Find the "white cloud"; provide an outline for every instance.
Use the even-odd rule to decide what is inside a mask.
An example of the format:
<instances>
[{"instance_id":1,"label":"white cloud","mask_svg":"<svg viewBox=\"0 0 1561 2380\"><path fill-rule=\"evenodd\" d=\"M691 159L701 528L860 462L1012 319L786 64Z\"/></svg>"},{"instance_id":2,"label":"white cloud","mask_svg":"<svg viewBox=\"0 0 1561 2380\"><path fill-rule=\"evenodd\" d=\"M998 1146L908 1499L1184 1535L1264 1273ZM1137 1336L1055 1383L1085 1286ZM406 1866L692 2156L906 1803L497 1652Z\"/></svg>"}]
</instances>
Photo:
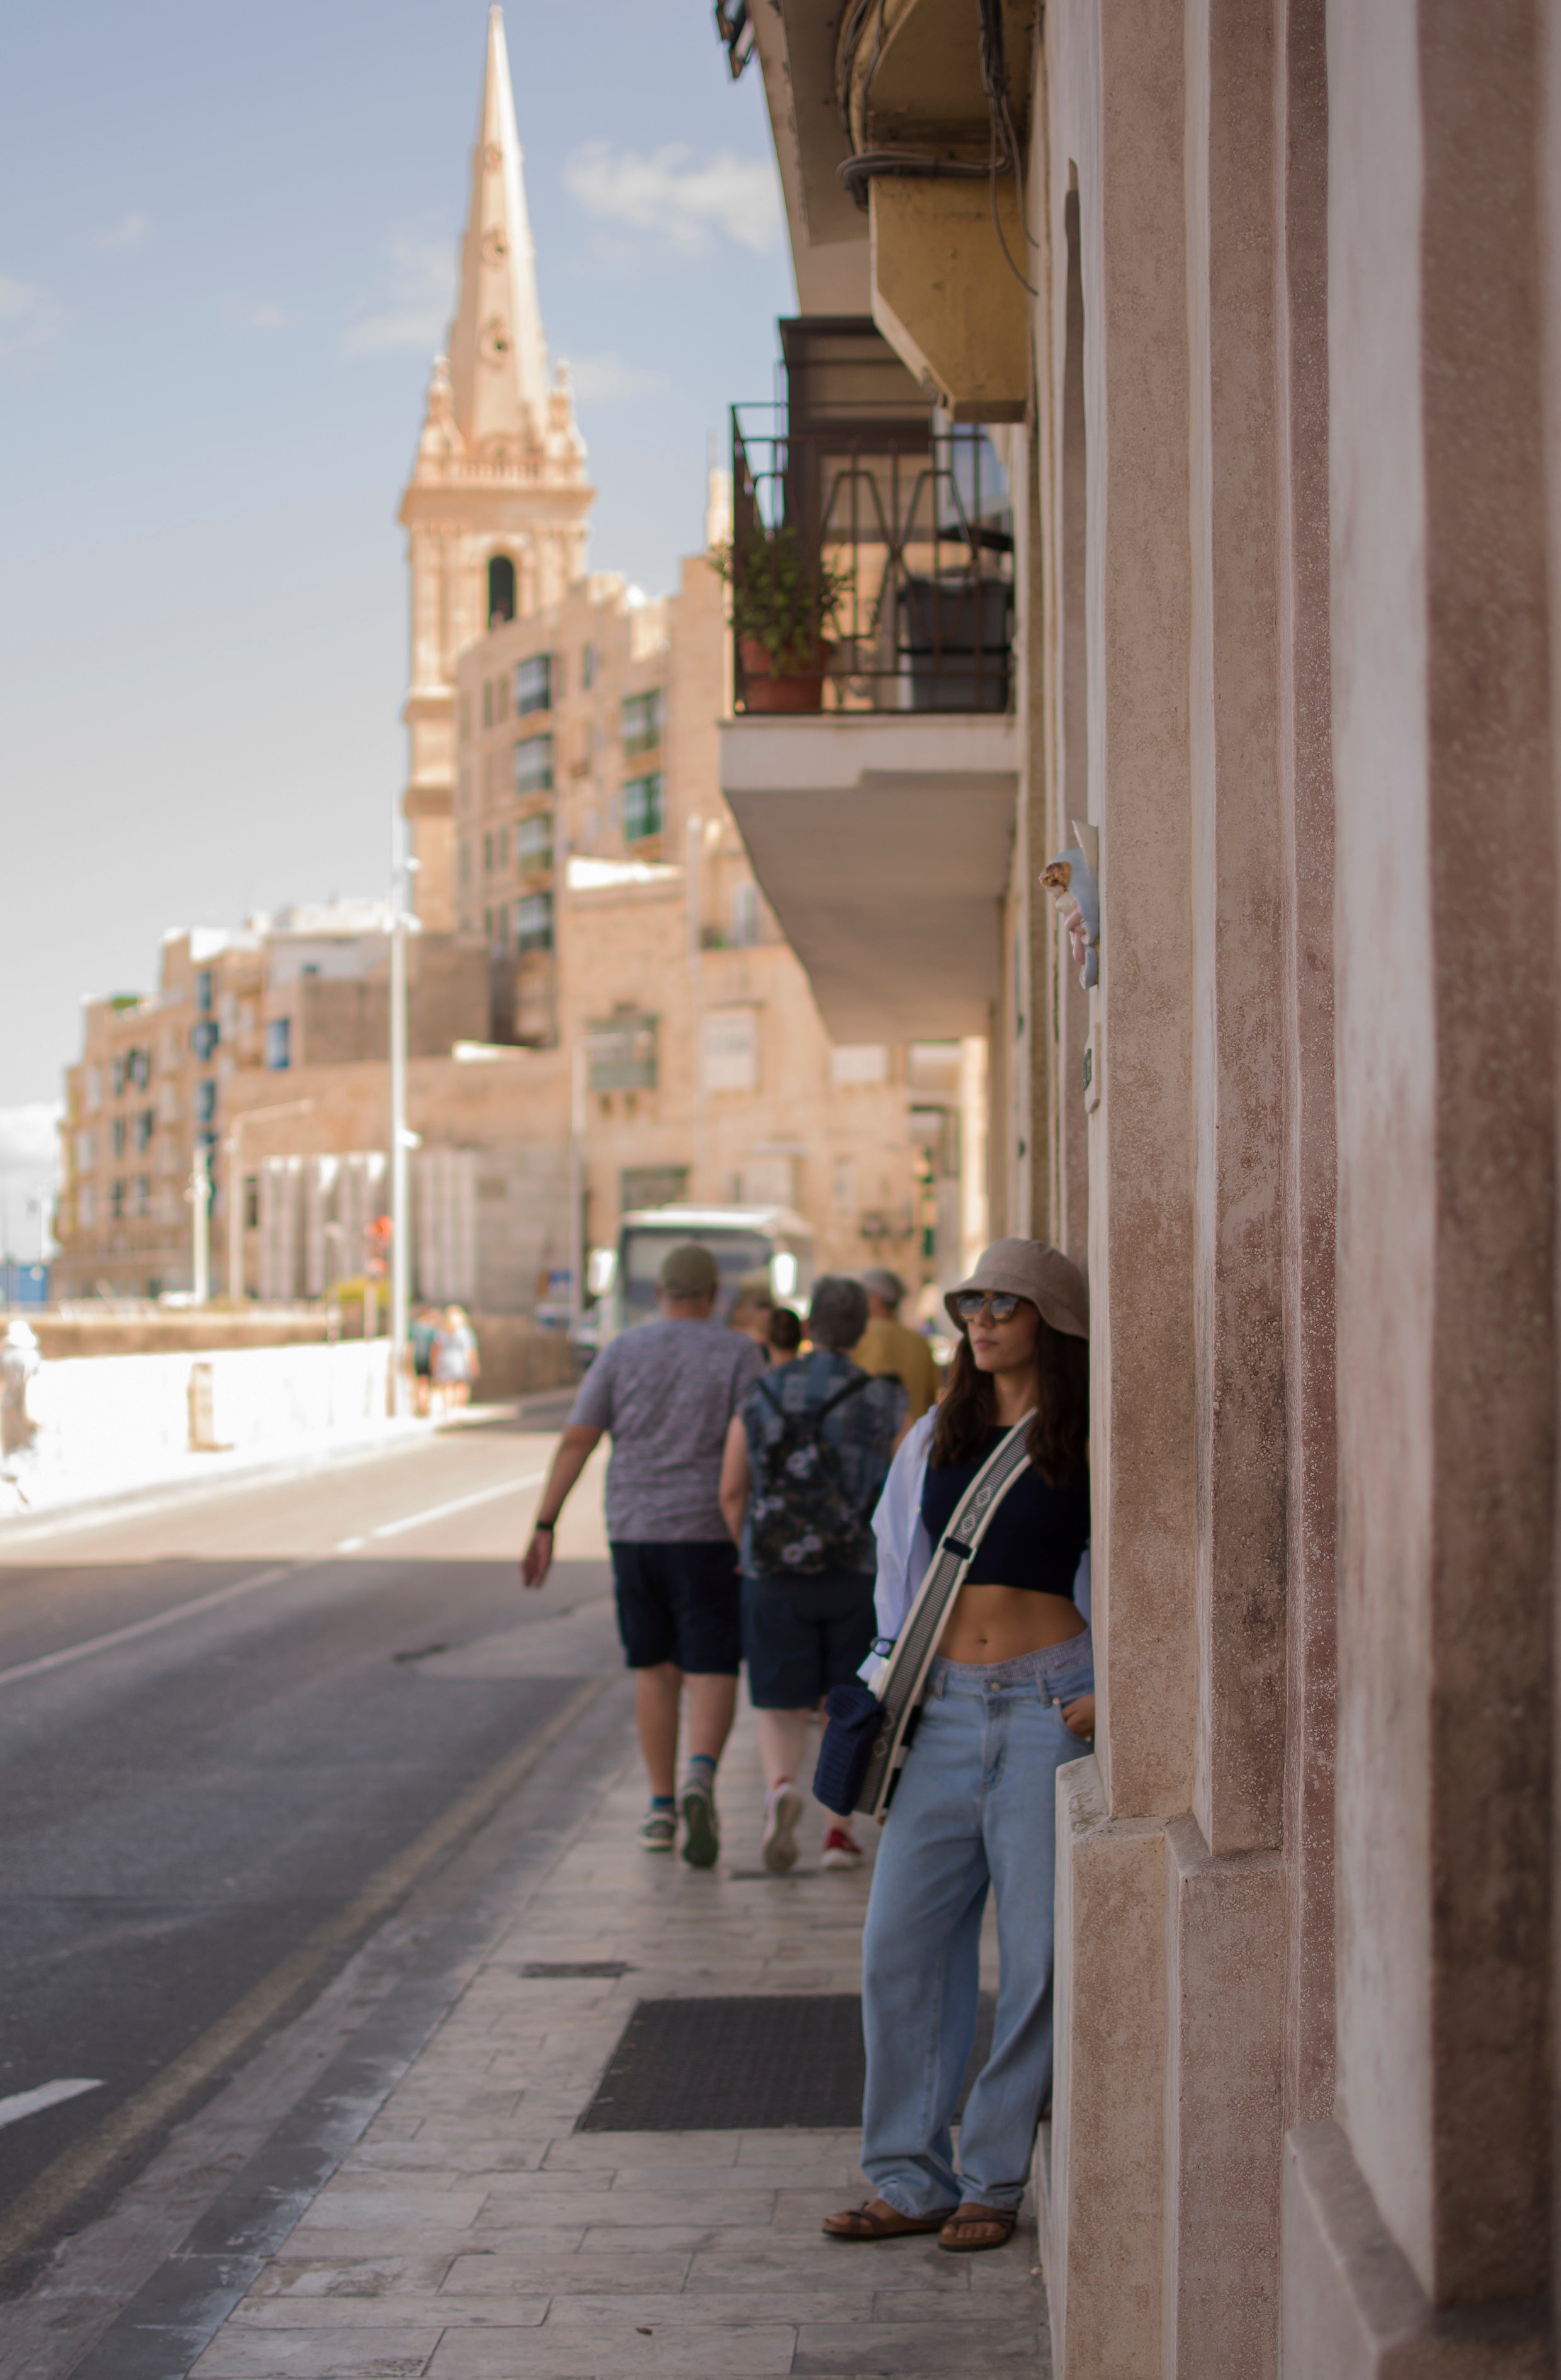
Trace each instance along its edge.
<instances>
[{"instance_id":1,"label":"white cloud","mask_svg":"<svg viewBox=\"0 0 1561 2380\"><path fill-rule=\"evenodd\" d=\"M342 351L350 356L410 349L431 353L442 346L454 301L454 259L447 243L400 237L389 243L390 268L387 282L388 309L349 326L341 338Z\"/></svg>"},{"instance_id":2,"label":"white cloud","mask_svg":"<svg viewBox=\"0 0 1561 2380\"><path fill-rule=\"evenodd\" d=\"M613 351L568 358L569 374L577 398L585 404L606 404L621 402L666 385L665 375L624 363Z\"/></svg>"},{"instance_id":3,"label":"white cloud","mask_svg":"<svg viewBox=\"0 0 1561 2380\"><path fill-rule=\"evenodd\" d=\"M578 149L564 166L564 185L587 213L601 221L655 237L683 256L704 254L722 234L756 254L771 247L777 235L780 218L775 169L768 159L744 159L724 151L699 164L686 147L670 144L644 156L630 151L614 152L607 141L598 140Z\"/></svg>"},{"instance_id":4,"label":"white cloud","mask_svg":"<svg viewBox=\"0 0 1561 2380\"><path fill-rule=\"evenodd\" d=\"M96 245L106 253L134 249L141 245L150 228L149 220L142 212L132 211L127 212L111 227L98 237Z\"/></svg>"},{"instance_id":5,"label":"white cloud","mask_svg":"<svg viewBox=\"0 0 1561 2380\"><path fill-rule=\"evenodd\" d=\"M274 301L254 301L230 298L226 303L225 310L228 319L242 328L260 332L272 332L284 328L288 319L285 310Z\"/></svg>"},{"instance_id":6,"label":"white cloud","mask_svg":"<svg viewBox=\"0 0 1561 2380\"><path fill-rule=\"evenodd\" d=\"M63 310L47 290L0 273L0 355L17 355L42 346L56 336L64 319Z\"/></svg>"},{"instance_id":7,"label":"white cloud","mask_svg":"<svg viewBox=\"0 0 1561 2380\"><path fill-rule=\"evenodd\" d=\"M0 1176L30 1178L54 1173L58 1148L58 1125L63 1111L59 1102L39 1101L0 1110Z\"/></svg>"}]
</instances>

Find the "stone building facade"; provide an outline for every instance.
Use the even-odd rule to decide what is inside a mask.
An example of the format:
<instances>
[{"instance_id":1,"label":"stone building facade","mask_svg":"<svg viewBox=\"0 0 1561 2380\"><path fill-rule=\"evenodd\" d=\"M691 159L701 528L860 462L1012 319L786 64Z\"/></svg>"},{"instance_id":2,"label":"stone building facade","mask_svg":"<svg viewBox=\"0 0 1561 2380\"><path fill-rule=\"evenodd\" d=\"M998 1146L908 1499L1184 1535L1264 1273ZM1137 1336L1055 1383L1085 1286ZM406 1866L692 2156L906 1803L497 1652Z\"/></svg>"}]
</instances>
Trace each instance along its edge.
<instances>
[{"instance_id":1,"label":"stone building facade","mask_svg":"<svg viewBox=\"0 0 1561 2380\"><path fill-rule=\"evenodd\" d=\"M454 690L457 657L489 625L558 599L584 571L590 489L566 372L550 381L502 15L490 13L486 69L461 267L461 297L446 355L435 361L417 453L399 514L407 534L411 614L410 680L404 713L409 738L409 777L405 801L417 866L418 913L435 929L447 929L455 917L452 805L455 773Z\"/></svg>"},{"instance_id":2,"label":"stone building facade","mask_svg":"<svg viewBox=\"0 0 1561 2380\"><path fill-rule=\"evenodd\" d=\"M65 1299L108 1290L126 1296L189 1287L191 1263L190 1188L197 1148L218 1174L223 1108L229 1083L239 1070L259 1070L264 1054L263 965L260 934L199 930L165 936L155 992L92 997L84 1002L82 1056L67 1073L61 1135L61 1187L54 1223L58 1250L52 1265L52 1294Z\"/></svg>"},{"instance_id":3,"label":"stone building facade","mask_svg":"<svg viewBox=\"0 0 1561 2380\"><path fill-rule=\"evenodd\" d=\"M762 895L718 781L718 724L728 706L724 588L704 556L685 560L677 593L655 602L637 601L618 578L599 576L470 646L457 668L456 880L462 933L480 936L490 952L496 1010L518 1041L577 1052L586 1240L611 1244L623 1211L670 1200L792 1206L815 1226L823 1265L889 1264L913 1284L953 1276L963 1245L960 1148L969 1145L977 1196L984 1153L980 1045L831 1042L803 969Z\"/></svg>"},{"instance_id":4,"label":"stone building facade","mask_svg":"<svg viewBox=\"0 0 1561 2380\"><path fill-rule=\"evenodd\" d=\"M1009 831L981 949L944 965L950 1011L985 983L993 1050L993 1225L1060 1241L1090 1265L1098 1736L1059 1793L1056 2102L1036 2160L1056 2369L1062 2380L1319 2380L1553 2372L1556 1323L1556 565L1561 552L1561 67L1553 12L1513 6L1059 0L954 9L937 0L782 0L750 12L786 196L802 321L871 328L939 405L931 439L982 425L1010 474L1015 597L1010 758L986 716L912 722L831 682L821 719L736 718L723 733L723 779L782 927L802 900L772 823L814 802L846 868L853 829L892 793L902 808L910 898L950 885L949 808L974 848L1007 785ZM885 902L861 875L805 952L827 1016L850 956L890 944ZM1038 873L1067 850L1098 882L1098 937L1083 980Z\"/></svg>"},{"instance_id":5,"label":"stone building facade","mask_svg":"<svg viewBox=\"0 0 1561 2380\"><path fill-rule=\"evenodd\" d=\"M488 953L491 1039L568 1051L590 1241L611 1241L624 1206L686 1197L797 1205L814 1226L827 1264L889 1263L920 1288L954 1273L984 1212L983 1039L947 1036L918 1054L912 1025L830 1037L806 978L763 898L720 785L717 723L732 703L721 583L702 556L685 562L676 593L650 603L613 576L585 574L585 523L592 495L564 374L549 385L502 18L493 9L449 360L436 359L426 420L405 498L411 624L411 779L405 798L421 921Z\"/></svg>"},{"instance_id":6,"label":"stone building facade","mask_svg":"<svg viewBox=\"0 0 1561 2380\"><path fill-rule=\"evenodd\" d=\"M138 1297L190 1290L193 1266L191 1194L198 1150L211 1184L212 1285L225 1290L230 1204L235 1180L247 1210L246 1279L252 1293L258 1278L259 1185L248 1162L254 1143L251 1112L281 1110L271 1134L297 1132L305 1100L334 1138L298 1145L355 1148L341 1096L351 1068L366 1066L384 1076L388 1027L388 910L371 902L336 902L257 917L242 930L196 929L164 937L157 990L87 1000L81 1058L67 1074L53 1292L65 1299L102 1292ZM409 1049L414 1059L450 1058L456 1044L486 1042L490 1022L488 967L482 950L433 932L412 936L409 947Z\"/></svg>"}]
</instances>

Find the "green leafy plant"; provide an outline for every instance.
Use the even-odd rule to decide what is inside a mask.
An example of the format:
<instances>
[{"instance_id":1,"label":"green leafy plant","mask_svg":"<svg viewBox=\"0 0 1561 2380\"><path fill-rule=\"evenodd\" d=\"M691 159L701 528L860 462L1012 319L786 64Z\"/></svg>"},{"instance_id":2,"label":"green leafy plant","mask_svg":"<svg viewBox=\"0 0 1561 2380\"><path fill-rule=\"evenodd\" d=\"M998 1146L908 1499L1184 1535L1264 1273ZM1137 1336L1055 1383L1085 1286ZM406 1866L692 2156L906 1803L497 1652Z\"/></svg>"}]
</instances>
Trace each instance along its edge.
<instances>
[{"instance_id":1,"label":"green leafy plant","mask_svg":"<svg viewBox=\"0 0 1561 2380\"><path fill-rule=\"evenodd\" d=\"M738 640L761 646L775 674L807 673L819 667L819 645L853 586L852 571L836 567L821 553L811 565L795 529L784 525L771 528L759 525L740 541L711 550L711 565L732 590L733 628Z\"/></svg>"}]
</instances>

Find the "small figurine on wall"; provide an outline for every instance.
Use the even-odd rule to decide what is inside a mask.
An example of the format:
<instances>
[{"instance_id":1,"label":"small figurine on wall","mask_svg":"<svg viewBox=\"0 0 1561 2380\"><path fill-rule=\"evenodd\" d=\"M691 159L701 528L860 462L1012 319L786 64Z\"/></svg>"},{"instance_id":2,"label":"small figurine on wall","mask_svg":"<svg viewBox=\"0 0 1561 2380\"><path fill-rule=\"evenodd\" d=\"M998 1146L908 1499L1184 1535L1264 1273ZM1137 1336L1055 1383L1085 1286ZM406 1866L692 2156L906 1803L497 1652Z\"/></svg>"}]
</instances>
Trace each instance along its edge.
<instances>
[{"instance_id":1,"label":"small figurine on wall","mask_svg":"<svg viewBox=\"0 0 1561 2380\"><path fill-rule=\"evenodd\" d=\"M1074 844L1052 859L1041 872L1039 881L1055 894L1083 988L1091 989L1099 981L1100 905L1098 877L1098 832L1094 827L1077 820L1071 820Z\"/></svg>"}]
</instances>

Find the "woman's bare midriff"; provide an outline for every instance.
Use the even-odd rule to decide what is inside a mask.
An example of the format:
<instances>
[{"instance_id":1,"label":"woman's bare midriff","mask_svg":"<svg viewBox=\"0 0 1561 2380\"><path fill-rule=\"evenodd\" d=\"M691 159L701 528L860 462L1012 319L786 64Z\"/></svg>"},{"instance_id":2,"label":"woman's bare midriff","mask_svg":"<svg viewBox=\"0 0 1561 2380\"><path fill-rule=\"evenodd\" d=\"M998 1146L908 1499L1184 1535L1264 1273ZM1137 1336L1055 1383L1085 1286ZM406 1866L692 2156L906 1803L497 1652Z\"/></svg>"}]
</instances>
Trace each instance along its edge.
<instances>
[{"instance_id":1,"label":"woman's bare midriff","mask_svg":"<svg viewBox=\"0 0 1561 2380\"><path fill-rule=\"evenodd\" d=\"M943 1658L963 1664L998 1663L1059 1645L1083 1632L1085 1622L1071 1599L1000 1585L966 1585L960 1593L937 1649Z\"/></svg>"}]
</instances>

